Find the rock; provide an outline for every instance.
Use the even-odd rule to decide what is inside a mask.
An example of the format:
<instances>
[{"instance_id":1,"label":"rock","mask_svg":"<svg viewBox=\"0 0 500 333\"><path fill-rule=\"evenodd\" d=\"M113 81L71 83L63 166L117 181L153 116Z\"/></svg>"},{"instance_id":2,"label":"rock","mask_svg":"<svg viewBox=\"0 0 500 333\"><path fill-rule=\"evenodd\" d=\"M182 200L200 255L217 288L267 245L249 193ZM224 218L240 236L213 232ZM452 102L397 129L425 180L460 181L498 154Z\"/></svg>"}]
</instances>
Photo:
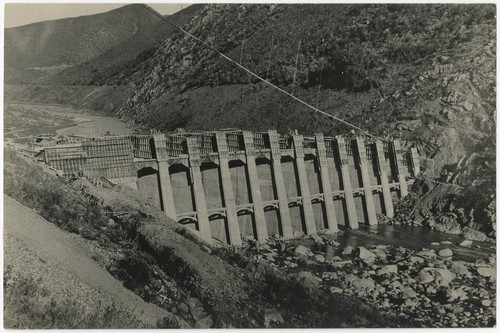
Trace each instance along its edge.
<instances>
[{"instance_id":1,"label":"rock","mask_svg":"<svg viewBox=\"0 0 500 333\"><path fill-rule=\"evenodd\" d=\"M463 104L464 109L468 111L472 111L473 107L473 104L467 101L464 101Z\"/></svg>"},{"instance_id":2,"label":"rock","mask_svg":"<svg viewBox=\"0 0 500 333\"><path fill-rule=\"evenodd\" d=\"M363 247L358 247L356 251L357 257L358 257L364 261L371 262L375 260L376 255L372 252Z\"/></svg>"},{"instance_id":3,"label":"rock","mask_svg":"<svg viewBox=\"0 0 500 333\"><path fill-rule=\"evenodd\" d=\"M380 248L376 248L371 251L374 253L377 258L381 259L385 259L387 256L384 250Z\"/></svg>"},{"instance_id":4,"label":"rock","mask_svg":"<svg viewBox=\"0 0 500 333\"><path fill-rule=\"evenodd\" d=\"M476 241L486 241L488 237L483 233L474 229L469 227L466 227L462 229L462 233L463 237L467 240Z\"/></svg>"},{"instance_id":5,"label":"rock","mask_svg":"<svg viewBox=\"0 0 500 333\"><path fill-rule=\"evenodd\" d=\"M379 276L387 274L397 274L398 270L398 267L395 265L386 265L377 270L377 275Z\"/></svg>"},{"instance_id":6,"label":"rock","mask_svg":"<svg viewBox=\"0 0 500 333\"><path fill-rule=\"evenodd\" d=\"M441 244L438 242L431 242L430 245L433 246L438 246Z\"/></svg>"},{"instance_id":7,"label":"rock","mask_svg":"<svg viewBox=\"0 0 500 333\"><path fill-rule=\"evenodd\" d=\"M363 279L359 279L352 281L352 286L357 289L359 290L372 291L375 287L375 282L373 279L369 278L361 278Z\"/></svg>"},{"instance_id":8,"label":"rock","mask_svg":"<svg viewBox=\"0 0 500 333\"><path fill-rule=\"evenodd\" d=\"M444 248L446 249L441 249L438 253L439 256L442 257L451 257L453 254L452 250L448 248Z\"/></svg>"},{"instance_id":9,"label":"rock","mask_svg":"<svg viewBox=\"0 0 500 333\"><path fill-rule=\"evenodd\" d=\"M296 231L293 233L294 238L299 238L303 236L304 236L304 232Z\"/></svg>"},{"instance_id":10,"label":"rock","mask_svg":"<svg viewBox=\"0 0 500 333\"><path fill-rule=\"evenodd\" d=\"M477 268L477 272L480 276L485 277L489 277L497 275L495 269L488 267L479 267Z\"/></svg>"},{"instance_id":11,"label":"rock","mask_svg":"<svg viewBox=\"0 0 500 333\"><path fill-rule=\"evenodd\" d=\"M397 280L392 282L389 285L390 288L394 290L399 289L402 287L402 284L398 281Z\"/></svg>"},{"instance_id":12,"label":"rock","mask_svg":"<svg viewBox=\"0 0 500 333\"><path fill-rule=\"evenodd\" d=\"M212 324L213 326L213 321L211 315L209 315L200 319L195 322L194 328L211 328Z\"/></svg>"},{"instance_id":13,"label":"rock","mask_svg":"<svg viewBox=\"0 0 500 333\"><path fill-rule=\"evenodd\" d=\"M444 245L449 245L454 244L450 241L441 241L440 243Z\"/></svg>"},{"instance_id":14,"label":"rock","mask_svg":"<svg viewBox=\"0 0 500 333\"><path fill-rule=\"evenodd\" d=\"M410 262L415 263L424 263L425 260L421 257L417 256L411 256L409 259Z\"/></svg>"},{"instance_id":15,"label":"rock","mask_svg":"<svg viewBox=\"0 0 500 333\"><path fill-rule=\"evenodd\" d=\"M314 255L313 259L318 262L325 262L325 258L324 256L320 254L315 254L317 255Z\"/></svg>"},{"instance_id":16,"label":"rock","mask_svg":"<svg viewBox=\"0 0 500 333\"><path fill-rule=\"evenodd\" d=\"M282 316L277 310L271 309L265 309L263 315L264 326L267 328L271 328L273 326L270 324L279 325L284 324L284 321Z\"/></svg>"},{"instance_id":17,"label":"rock","mask_svg":"<svg viewBox=\"0 0 500 333\"><path fill-rule=\"evenodd\" d=\"M451 281L455 278L455 274L454 274L448 270L443 268L438 268L433 270L436 274L435 281L441 286L448 286Z\"/></svg>"},{"instance_id":18,"label":"rock","mask_svg":"<svg viewBox=\"0 0 500 333\"><path fill-rule=\"evenodd\" d=\"M343 261L335 261L330 263L331 266L337 268L342 267L344 266L353 263L349 260L345 260Z\"/></svg>"},{"instance_id":19,"label":"rock","mask_svg":"<svg viewBox=\"0 0 500 333\"><path fill-rule=\"evenodd\" d=\"M296 279L300 282L307 288L313 288L318 287L319 283L317 279L311 272L307 271L300 271L297 275Z\"/></svg>"},{"instance_id":20,"label":"rock","mask_svg":"<svg viewBox=\"0 0 500 333\"><path fill-rule=\"evenodd\" d=\"M325 253L325 261L332 261L334 256L334 248L331 244L327 244L326 246Z\"/></svg>"},{"instance_id":21,"label":"rock","mask_svg":"<svg viewBox=\"0 0 500 333\"><path fill-rule=\"evenodd\" d=\"M408 287L408 288L404 290L402 294L402 298L406 299L415 298L419 295L412 289Z\"/></svg>"},{"instance_id":22,"label":"rock","mask_svg":"<svg viewBox=\"0 0 500 333\"><path fill-rule=\"evenodd\" d=\"M331 287L330 288L330 292L334 294L341 294L343 293L343 289L342 289L338 287L333 286Z\"/></svg>"},{"instance_id":23,"label":"rock","mask_svg":"<svg viewBox=\"0 0 500 333\"><path fill-rule=\"evenodd\" d=\"M317 244L323 245L324 243L322 238L316 234L312 234L311 236L310 234L310 238L314 240Z\"/></svg>"},{"instance_id":24,"label":"rock","mask_svg":"<svg viewBox=\"0 0 500 333\"><path fill-rule=\"evenodd\" d=\"M470 248L472 246L473 242L470 240L466 240L462 241L460 244L459 242L459 246Z\"/></svg>"},{"instance_id":25,"label":"rock","mask_svg":"<svg viewBox=\"0 0 500 333\"><path fill-rule=\"evenodd\" d=\"M342 254L343 255L351 255L353 250L353 247L351 246L346 246L343 251Z\"/></svg>"},{"instance_id":26,"label":"rock","mask_svg":"<svg viewBox=\"0 0 500 333\"><path fill-rule=\"evenodd\" d=\"M458 261L454 261L451 265L451 272L457 275L468 275L469 273L468 267L463 264L463 263Z\"/></svg>"},{"instance_id":27,"label":"rock","mask_svg":"<svg viewBox=\"0 0 500 333\"><path fill-rule=\"evenodd\" d=\"M481 304L486 307L489 307L491 304L491 300L487 299L483 299Z\"/></svg>"},{"instance_id":28,"label":"rock","mask_svg":"<svg viewBox=\"0 0 500 333\"><path fill-rule=\"evenodd\" d=\"M274 262L275 260L274 256L277 254L274 253L266 253L263 255L265 259L269 261Z\"/></svg>"},{"instance_id":29,"label":"rock","mask_svg":"<svg viewBox=\"0 0 500 333\"><path fill-rule=\"evenodd\" d=\"M417 256L424 257L432 257L430 258L436 257L436 253L435 250L431 249L432 250L423 250L416 253Z\"/></svg>"},{"instance_id":30,"label":"rock","mask_svg":"<svg viewBox=\"0 0 500 333\"><path fill-rule=\"evenodd\" d=\"M406 305L404 306L410 307L414 307L418 305L418 301L411 299L407 299L404 304Z\"/></svg>"},{"instance_id":31,"label":"rock","mask_svg":"<svg viewBox=\"0 0 500 333\"><path fill-rule=\"evenodd\" d=\"M463 300L467 298L467 293L462 289L464 288L457 288L459 289L448 290L446 296L448 297L447 301L450 302L452 302L458 299L459 299Z\"/></svg>"},{"instance_id":32,"label":"rock","mask_svg":"<svg viewBox=\"0 0 500 333\"><path fill-rule=\"evenodd\" d=\"M303 255L307 255L312 252L311 251L310 249L302 245L298 245L295 249L294 251L296 254Z\"/></svg>"},{"instance_id":33,"label":"rock","mask_svg":"<svg viewBox=\"0 0 500 333\"><path fill-rule=\"evenodd\" d=\"M425 268L418 273L417 280L418 281L421 283L426 284L431 282L434 281L434 277L429 273L427 272Z\"/></svg>"}]
</instances>

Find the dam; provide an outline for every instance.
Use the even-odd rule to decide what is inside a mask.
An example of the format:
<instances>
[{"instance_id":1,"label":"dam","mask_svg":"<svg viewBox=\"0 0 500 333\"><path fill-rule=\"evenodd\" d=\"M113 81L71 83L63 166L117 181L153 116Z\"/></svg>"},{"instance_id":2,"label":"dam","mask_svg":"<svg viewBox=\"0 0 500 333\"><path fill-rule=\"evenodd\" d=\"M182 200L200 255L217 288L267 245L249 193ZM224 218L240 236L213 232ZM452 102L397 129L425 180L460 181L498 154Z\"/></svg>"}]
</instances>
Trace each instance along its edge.
<instances>
[{"instance_id":1,"label":"dam","mask_svg":"<svg viewBox=\"0 0 500 333\"><path fill-rule=\"evenodd\" d=\"M325 137L321 132L309 137L296 133L281 135L274 130L254 132L231 129L227 130L180 133L157 133L121 136L106 136L90 138L79 137L65 142L37 143L28 145L28 151L65 176L96 178L102 177L116 184L121 184L135 189L151 204L161 209L174 220L191 228L208 242L218 241L237 246L242 244L242 239L253 239L264 243L268 237L292 238L302 234L335 233L341 225L355 230L360 224L377 225L377 214L394 217L394 201L407 195L409 186L420 171L418 153L414 147L404 151L399 140L383 141L353 134Z\"/></svg>"}]
</instances>

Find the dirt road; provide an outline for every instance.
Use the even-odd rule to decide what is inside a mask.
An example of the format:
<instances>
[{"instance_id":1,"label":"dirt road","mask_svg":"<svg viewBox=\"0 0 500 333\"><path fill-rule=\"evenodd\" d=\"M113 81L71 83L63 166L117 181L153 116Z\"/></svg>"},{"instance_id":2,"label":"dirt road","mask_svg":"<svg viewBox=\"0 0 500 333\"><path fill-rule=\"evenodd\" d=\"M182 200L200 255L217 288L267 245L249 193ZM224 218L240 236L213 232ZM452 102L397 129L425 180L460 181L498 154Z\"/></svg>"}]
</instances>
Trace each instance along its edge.
<instances>
[{"instance_id":1,"label":"dirt road","mask_svg":"<svg viewBox=\"0 0 500 333\"><path fill-rule=\"evenodd\" d=\"M119 306L127 310L148 326L154 326L158 320L168 315L166 311L152 304L147 303L123 286L121 282L112 277L109 273L92 259L86 243L80 237L65 232L47 221L30 209L22 205L8 196L4 196L4 266L36 277L41 285L60 293L62 297L75 298L88 297L90 302L95 301L93 295L104 295L109 297Z\"/></svg>"}]
</instances>

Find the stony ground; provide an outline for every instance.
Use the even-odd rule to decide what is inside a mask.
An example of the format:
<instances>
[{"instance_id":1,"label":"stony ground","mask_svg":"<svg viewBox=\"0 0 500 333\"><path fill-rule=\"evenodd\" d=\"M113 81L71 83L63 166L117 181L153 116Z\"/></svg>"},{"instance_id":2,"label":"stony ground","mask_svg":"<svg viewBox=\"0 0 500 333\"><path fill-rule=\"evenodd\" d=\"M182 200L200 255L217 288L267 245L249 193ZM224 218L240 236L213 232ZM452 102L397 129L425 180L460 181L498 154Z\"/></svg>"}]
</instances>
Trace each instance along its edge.
<instances>
[{"instance_id":1,"label":"stony ground","mask_svg":"<svg viewBox=\"0 0 500 333\"><path fill-rule=\"evenodd\" d=\"M453 251L445 246L450 242L431 243L431 247L415 251L404 248L385 245L377 245L367 249L361 246L353 249L350 245L342 249L332 236L314 237L286 243L278 239L268 245L247 248L244 254L254 261L265 262L271 266L285 272L311 288L319 288L326 293L341 294L359 298L369 306L373 306L384 312L397 313L400 318L409 320L415 327L490 327L496 324L496 258L494 254L485 260L478 259L474 263L453 259ZM462 246L470 246L472 242L464 242ZM442 249L436 251L437 246Z\"/></svg>"}]
</instances>

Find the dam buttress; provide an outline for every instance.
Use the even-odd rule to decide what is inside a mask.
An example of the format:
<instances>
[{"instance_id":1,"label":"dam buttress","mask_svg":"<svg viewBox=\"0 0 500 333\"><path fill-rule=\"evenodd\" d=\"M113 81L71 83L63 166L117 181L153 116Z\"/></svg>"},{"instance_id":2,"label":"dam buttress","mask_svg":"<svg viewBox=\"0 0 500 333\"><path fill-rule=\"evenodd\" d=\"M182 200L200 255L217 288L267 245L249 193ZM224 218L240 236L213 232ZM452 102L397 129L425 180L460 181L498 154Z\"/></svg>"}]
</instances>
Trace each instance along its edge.
<instances>
[{"instance_id":1,"label":"dam buttress","mask_svg":"<svg viewBox=\"0 0 500 333\"><path fill-rule=\"evenodd\" d=\"M235 130L120 136L105 136L97 138L76 138L64 143L32 143L27 151L66 176L97 178L103 177L115 184L122 184L135 189L153 205L161 209L172 219L197 231L202 238L210 242L215 240L234 245L242 245L242 238L253 238L263 243L269 236L279 236L288 239L302 234L335 233L340 225L355 229L360 223L376 225L378 213L390 217L394 215L393 200L407 195L409 186L420 171L418 156L415 147L403 152L399 140L388 142L357 136L324 137L320 132L308 138L296 133L284 136L273 130L265 132L254 132Z\"/></svg>"}]
</instances>

